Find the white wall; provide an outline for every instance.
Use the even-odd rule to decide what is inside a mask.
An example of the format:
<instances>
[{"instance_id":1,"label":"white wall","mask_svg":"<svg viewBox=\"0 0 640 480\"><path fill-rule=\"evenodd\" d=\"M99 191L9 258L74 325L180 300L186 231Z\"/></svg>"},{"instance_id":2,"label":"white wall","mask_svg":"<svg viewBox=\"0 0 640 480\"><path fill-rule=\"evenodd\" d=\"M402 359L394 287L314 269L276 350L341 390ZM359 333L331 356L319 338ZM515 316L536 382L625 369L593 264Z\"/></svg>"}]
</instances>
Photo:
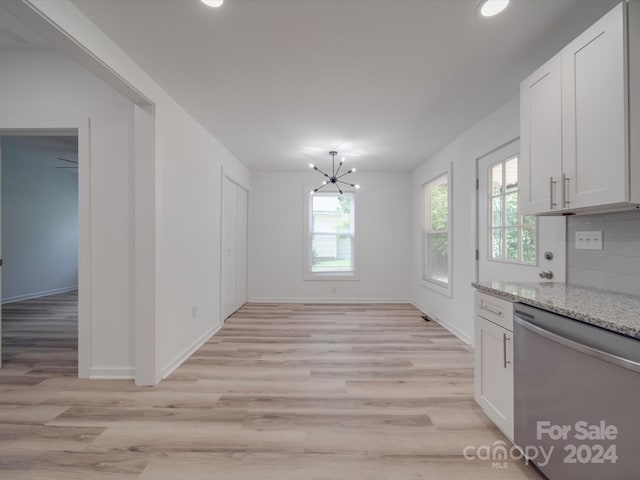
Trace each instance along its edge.
<instances>
[{"instance_id":1,"label":"white wall","mask_svg":"<svg viewBox=\"0 0 640 480\"><path fill-rule=\"evenodd\" d=\"M418 307L438 320L459 336L469 342L473 342L473 289L470 284L475 280L475 195L476 159L507 142L519 136L519 97L516 97L489 115L413 171L412 178L412 250L411 291L412 299ZM452 173L453 203L452 244L453 278L451 298L422 285L421 276L422 255L421 250L421 185L446 169L453 165Z\"/></svg>"},{"instance_id":2,"label":"white wall","mask_svg":"<svg viewBox=\"0 0 640 480\"><path fill-rule=\"evenodd\" d=\"M132 234L132 146L133 104L62 53L52 50L0 50L2 73L0 77L0 122L4 125L32 120L36 126L44 119L79 117L91 118L91 201L93 213L91 232L93 302L91 375L99 376L104 372L118 376L131 376L134 362L132 335Z\"/></svg>"},{"instance_id":3,"label":"white wall","mask_svg":"<svg viewBox=\"0 0 640 480\"><path fill-rule=\"evenodd\" d=\"M147 98L151 103L153 148L135 145L136 152L151 152L147 175L141 170L134 178L136 203L134 236L136 249L135 264L124 258L124 264L134 276L136 292L134 306L136 318L135 362L140 369L144 368L143 378L135 378L138 383L153 384L180 364L202 342L221 325L219 289L220 267L220 219L222 170L245 188L250 189L250 173L216 138L199 124L109 38L84 16L70 0L32 0L27 4L10 5L14 14L130 98ZM191 318L194 305L198 310L197 318ZM115 188L111 193L115 200L119 193ZM142 161L136 154L135 162Z\"/></svg>"},{"instance_id":4,"label":"white wall","mask_svg":"<svg viewBox=\"0 0 640 480\"><path fill-rule=\"evenodd\" d=\"M46 138L20 137L1 137L2 169L2 255L4 262L2 270L2 303L16 301L74 289L78 282L78 192L77 169L57 169L56 165L72 166L72 164L57 160L58 155L73 160L77 159L77 146L75 152L56 150Z\"/></svg>"},{"instance_id":5,"label":"white wall","mask_svg":"<svg viewBox=\"0 0 640 480\"><path fill-rule=\"evenodd\" d=\"M359 281L303 281L304 249L304 198L309 195L309 189L318 185L321 178L317 172L301 172L253 173L252 178L249 260L249 300L254 301L404 301L408 300L411 240L408 234L411 230L410 177L409 173L357 173L357 180L362 186L357 195L357 242L359 266Z\"/></svg>"}]
</instances>

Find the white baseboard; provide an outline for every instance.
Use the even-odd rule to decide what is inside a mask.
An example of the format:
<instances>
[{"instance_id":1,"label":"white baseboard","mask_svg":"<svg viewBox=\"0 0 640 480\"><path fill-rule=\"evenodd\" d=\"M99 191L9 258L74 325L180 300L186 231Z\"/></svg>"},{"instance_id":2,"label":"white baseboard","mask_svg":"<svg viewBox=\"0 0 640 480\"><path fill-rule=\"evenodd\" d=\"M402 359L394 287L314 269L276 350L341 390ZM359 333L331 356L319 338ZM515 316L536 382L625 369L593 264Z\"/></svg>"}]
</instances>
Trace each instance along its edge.
<instances>
[{"instance_id":1,"label":"white baseboard","mask_svg":"<svg viewBox=\"0 0 640 480\"><path fill-rule=\"evenodd\" d=\"M56 294L64 293L73 291L78 289L77 285L74 286L66 287L44 291L25 294L6 298L2 298L2 304L6 304L18 302L20 301L38 298Z\"/></svg>"},{"instance_id":2,"label":"white baseboard","mask_svg":"<svg viewBox=\"0 0 640 480\"><path fill-rule=\"evenodd\" d=\"M107 379L111 380L122 379L133 380L135 376L135 371L134 367L126 367L104 366L95 366L90 368L89 379Z\"/></svg>"},{"instance_id":3,"label":"white baseboard","mask_svg":"<svg viewBox=\"0 0 640 480\"><path fill-rule=\"evenodd\" d=\"M409 302L414 305L418 309L437 322L457 337L466 343L466 344L471 345L471 338L464 332L446 320L439 318L431 312L426 308L415 301Z\"/></svg>"},{"instance_id":4,"label":"white baseboard","mask_svg":"<svg viewBox=\"0 0 640 480\"><path fill-rule=\"evenodd\" d=\"M224 324L224 322L220 322L220 324L214 326L209 329L179 354L162 369L160 378L165 379L172 373L201 346L220 330Z\"/></svg>"},{"instance_id":5,"label":"white baseboard","mask_svg":"<svg viewBox=\"0 0 640 480\"><path fill-rule=\"evenodd\" d=\"M348 298L320 297L322 298L314 297L301 298L299 297L256 297L248 300L249 303L292 303L343 304L383 304L406 304L413 303L409 300L404 298Z\"/></svg>"}]
</instances>

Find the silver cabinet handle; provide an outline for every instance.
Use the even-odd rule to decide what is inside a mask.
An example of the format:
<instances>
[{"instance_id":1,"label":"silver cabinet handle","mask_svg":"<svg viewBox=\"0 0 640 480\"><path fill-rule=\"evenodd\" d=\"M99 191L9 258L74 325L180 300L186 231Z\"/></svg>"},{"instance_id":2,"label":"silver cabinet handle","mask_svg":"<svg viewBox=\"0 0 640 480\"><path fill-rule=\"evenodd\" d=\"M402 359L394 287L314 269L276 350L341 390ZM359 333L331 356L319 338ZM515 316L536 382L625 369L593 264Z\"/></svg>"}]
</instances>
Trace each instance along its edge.
<instances>
[{"instance_id":1,"label":"silver cabinet handle","mask_svg":"<svg viewBox=\"0 0 640 480\"><path fill-rule=\"evenodd\" d=\"M495 310L488 307L483 304L480 304L479 307L480 308L484 310L499 316L502 316L502 311L498 310Z\"/></svg>"},{"instance_id":2,"label":"silver cabinet handle","mask_svg":"<svg viewBox=\"0 0 640 480\"><path fill-rule=\"evenodd\" d=\"M507 360L507 341L509 340L506 333L503 333L503 368L507 369L507 367L510 363L512 363Z\"/></svg>"},{"instance_id":3,"label":"silver cabinet handle","mask_svg":"<svg viewBox=\"0 0 640 480\"><path fill-rule=\"evenodd\" d=\"M553 210L557 205L558 204L554 202L554 194L555 186L557 182L555 181L554 180L552 175L550 178L550 209Z\"/></svg>"},{"instance_id":4,"label":"silver cabinet handle","mask_svg":"<svg viewBox=\"0 0 640 480\"><path fill-rule=\"evenodd\" d=\"M568 199L569 191L569 184L570 178L566 176L567 175L563 173L562 178L562 184L563 182L562 190L563 208L565 208L571 203Z\"/></svg>"}]
</instances>

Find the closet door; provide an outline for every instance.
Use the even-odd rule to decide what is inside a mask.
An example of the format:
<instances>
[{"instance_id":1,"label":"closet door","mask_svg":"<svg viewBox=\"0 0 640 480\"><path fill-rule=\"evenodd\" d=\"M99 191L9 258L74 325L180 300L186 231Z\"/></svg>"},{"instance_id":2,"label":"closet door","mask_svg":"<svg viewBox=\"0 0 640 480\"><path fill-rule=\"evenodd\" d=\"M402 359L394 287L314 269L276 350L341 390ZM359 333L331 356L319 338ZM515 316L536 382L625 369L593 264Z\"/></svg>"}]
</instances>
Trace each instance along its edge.
<instances>
[{"instance_id":1,"label":"closet door","mask_svg":"<svg viewBox=\"0 0 640 480\"><path fill-rule=\"evenodd\" d=\"M244 188L237 186L236 209L237 254L236 263L237 267L235 304L236 310L246 303L247 299L247 268L248 260L247 256L248 230L248 193Z\"/></svg>"},{"instance_id":2,"label":"closet door","mask_svg":"<svg viewBox=\"0 0 640 480\"><path fill-rule=\"evenodd\" d=\"M222 315L225 320L230 315L236 310L237 306L236 298L237 294L237 234L236 220L237 214L237 192L238 188L235 183L225 177L223 183L222 216L222 285L221 289Z\"/></svg>"}]
</instances>

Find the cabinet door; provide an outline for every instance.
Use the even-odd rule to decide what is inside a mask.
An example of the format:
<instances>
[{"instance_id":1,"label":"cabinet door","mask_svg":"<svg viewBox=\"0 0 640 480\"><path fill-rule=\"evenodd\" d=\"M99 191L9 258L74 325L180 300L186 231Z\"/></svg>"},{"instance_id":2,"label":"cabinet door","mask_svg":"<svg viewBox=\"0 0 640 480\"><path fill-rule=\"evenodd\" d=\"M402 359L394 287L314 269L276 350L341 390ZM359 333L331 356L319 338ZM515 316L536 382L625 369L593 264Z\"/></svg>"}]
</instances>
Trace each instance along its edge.
<instances>
[{"instance_id":1,"label":"cabinet door","mask_svg":"<svg viewBox=\"0 0 640 480\"><path fill-rule=\"evenodd\" d=\"M561 56L557 55L546 63L521 83L521 149L519 182L521 213L526 214L537 214L559 209L559 186L562 175L562 114L561 93L562 89L561 70Z\"/></svg>"},{"instance_id":2,"label":"cabinet door","mask_svg":"<svg viewBox=\"0 0 640 480\"><path fill-rule=\"evenodd\" d=\"M566 176L562 186L561 208L577 208L603 205L628 201L629 195L626 126L625 38L624 25L624 4L621 3L562 50L562 88L564 145L563 149L563 169Z\"/></svg>"},{"instance_id":3,"label":"cabinet door","mask_svg":"<svg viewBox=\"0 0 640 480\"><path fill-rule=\"evenodd\" d=\"M476 316L475 321L475 398L489 418L502 430L509 439L513 441L513 409L514 405L512 352L513 336L511 332L480 317Z\"/></svg>"}]
</instances>

